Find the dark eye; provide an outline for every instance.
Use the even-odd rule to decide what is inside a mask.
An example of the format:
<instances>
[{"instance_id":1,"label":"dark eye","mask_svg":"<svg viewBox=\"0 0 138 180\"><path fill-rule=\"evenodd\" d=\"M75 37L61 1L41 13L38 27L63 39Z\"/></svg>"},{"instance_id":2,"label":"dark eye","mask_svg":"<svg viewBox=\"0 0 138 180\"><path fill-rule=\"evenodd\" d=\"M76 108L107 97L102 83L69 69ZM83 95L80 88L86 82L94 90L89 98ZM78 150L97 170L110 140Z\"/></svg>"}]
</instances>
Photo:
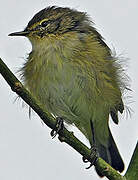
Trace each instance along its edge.
<instances>
[{"instance_id":1,"label":"dark eye","mask_svg":"<svg viewBox=\"0 0 138 180\"><path fill-rule=\"evenodd\" d=\"M48 21L43 21L41 24L42 27L46 27L49 23Z\"/></svg>"}]
</instances>

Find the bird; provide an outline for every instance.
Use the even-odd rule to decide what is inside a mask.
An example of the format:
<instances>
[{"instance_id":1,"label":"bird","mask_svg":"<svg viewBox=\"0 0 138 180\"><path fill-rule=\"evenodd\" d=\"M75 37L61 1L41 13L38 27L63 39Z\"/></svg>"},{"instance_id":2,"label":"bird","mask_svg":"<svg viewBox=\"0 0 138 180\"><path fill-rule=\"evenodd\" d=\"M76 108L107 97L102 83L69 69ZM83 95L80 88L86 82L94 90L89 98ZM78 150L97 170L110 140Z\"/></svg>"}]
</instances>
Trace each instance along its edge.
<instances>
[{"instance_id":1,"label":"bird","mask_svg":"<svg viewBox=\"0 0 138 180\"><path fill-rule=\"evenodd\" d=\"M75 125L84 135L88 140L92 148L95 145L98 155L108 163L115 169L121 173L124 169L124 164L110 130L109 125L109 119L110 115L115 124L119 123L118 113L123 113L124 109L124 104L122 98L124 91L127 89L123 74L124 72L123 68L119 62L117 57L113 54L112 50L108 47L100 33L96 30L94 22L90 18L87 13L66 7L49 6L36 13L23 31L11 33L10 36L24 36L28 38L32 45L32 49L22 68L21 67L22 80L26 88L34 97L40 101L43 107L56 117L60 117L69 125ZM102 178L103 174L96 169L97 172Z\"/></svg>"}]
</instances>

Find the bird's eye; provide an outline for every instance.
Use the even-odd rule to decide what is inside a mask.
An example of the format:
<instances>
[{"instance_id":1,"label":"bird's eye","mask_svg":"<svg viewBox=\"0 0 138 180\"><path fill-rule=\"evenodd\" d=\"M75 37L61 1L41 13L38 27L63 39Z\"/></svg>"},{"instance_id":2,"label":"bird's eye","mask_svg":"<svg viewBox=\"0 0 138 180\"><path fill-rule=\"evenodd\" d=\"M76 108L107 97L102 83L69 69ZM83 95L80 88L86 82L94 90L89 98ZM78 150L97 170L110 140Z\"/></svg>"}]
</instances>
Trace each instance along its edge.
<instances>
[{"instance_id":1,"label":"bird's eye","mask_svg":"<svg viewBox=\"0 0 138 180\"><path fill-rule=\"evenodd\" d=\"M46 27L49 23L48 21L43 21L41 24L42 27Z\"/></svg>"}]
</instances>

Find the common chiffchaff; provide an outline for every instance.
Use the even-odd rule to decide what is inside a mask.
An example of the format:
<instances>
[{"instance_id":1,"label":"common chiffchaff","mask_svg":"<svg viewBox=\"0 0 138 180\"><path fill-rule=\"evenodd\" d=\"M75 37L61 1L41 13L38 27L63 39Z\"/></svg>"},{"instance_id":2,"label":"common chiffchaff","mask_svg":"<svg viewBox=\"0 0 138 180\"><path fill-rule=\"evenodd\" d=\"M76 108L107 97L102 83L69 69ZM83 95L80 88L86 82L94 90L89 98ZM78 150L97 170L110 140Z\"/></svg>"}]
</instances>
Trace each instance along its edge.
<instances>
[{"instance_id":1,"label":"common chiffchaff","mask_svg":"<svg viewBox=\"0 0 138 180\"><path fill-rule=\"evenodd\" d=\"M122 172L124 168L124 164L119 153L110 131L108 123L110 114L115 124L118 124L118 112L123 113L124 107L121 96L126 87L120 74L123 70L117 60L112 54L111 50L105 43L101 35L96 30L86 13L77 11L72 9L52 6L44 9L37 13L29 22L24 31L12 33L11 36L24 36L28 38L32 44L32 51L29 56L22 69L23 81L25 86L33 96L37 98L42 104L44 108L57 117L62 117L66 123L75 125L86 137L90 141L91 146L95 145L100 156L115 169ZM97 170L98 174L102 176L102 174Z\"/></svg>"}]
</instances>

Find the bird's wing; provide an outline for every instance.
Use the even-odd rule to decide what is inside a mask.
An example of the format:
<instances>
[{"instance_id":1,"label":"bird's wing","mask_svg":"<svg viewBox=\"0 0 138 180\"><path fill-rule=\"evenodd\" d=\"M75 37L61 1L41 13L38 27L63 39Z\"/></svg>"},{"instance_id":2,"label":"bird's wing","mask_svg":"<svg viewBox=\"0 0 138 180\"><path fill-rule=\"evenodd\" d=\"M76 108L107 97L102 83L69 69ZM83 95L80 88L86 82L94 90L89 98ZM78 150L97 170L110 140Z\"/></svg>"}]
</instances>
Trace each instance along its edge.
<instances>
[{"instance_id":1,"label":"bird's wing","mask_svg":"<svg viewBox=\"0 0 138 180\"><path fill-rule=\"evenodd\" d=\"M118 124L118 111L122 114L124 110L124 105L122 100L121 98L121 102L114 107L115 108L111 110L110 113L111 116L115 124Z\"/></svg>"}]
</instances>

